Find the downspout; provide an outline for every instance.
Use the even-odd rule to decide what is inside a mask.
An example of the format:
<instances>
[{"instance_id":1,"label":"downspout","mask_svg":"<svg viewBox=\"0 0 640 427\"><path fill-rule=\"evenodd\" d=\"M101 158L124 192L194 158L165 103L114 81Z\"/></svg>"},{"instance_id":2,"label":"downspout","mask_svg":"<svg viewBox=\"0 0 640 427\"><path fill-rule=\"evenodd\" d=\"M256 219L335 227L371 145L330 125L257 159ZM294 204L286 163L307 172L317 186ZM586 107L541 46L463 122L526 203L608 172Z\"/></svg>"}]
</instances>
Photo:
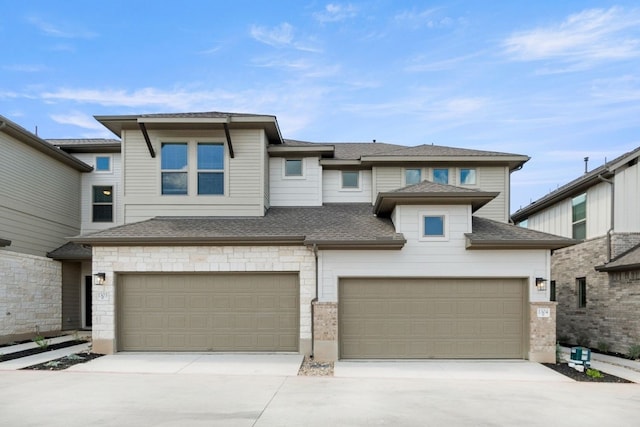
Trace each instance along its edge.
<instances>
[{"instance_id":1,"label":"downspout","mask_svg":"<svg viewBox=\"0 0 640 427\"><path fill-rule=\"evenodd\" d=\"M317 244L314 243L312 247L315 259L315 296L311 302L311 350L310 359L314 359L315 339L314 329L315 309L315 304L318 300L318 291L319 287L318 282L318 270L318 251Z\"/></svg>"},{"instance_id":2,"label":"downspout","mask_svg":"<svg viewBox=\"0 0 640 427\"><path fill-rule=\"evenodd\" d=\"M615 210L614 206L615 200L615 181L610 179L604 178L601 173L599 176L598 174L598 179L603 182L610 184L611 192L610 222L610 226L607 232L607 262L611 261L612 257L612 245L611 234L613 233L614 225L614 214Z\"/></svg>"},{"instance_id":3,"label":"downspout","mask_svg":"<svg viewBox=\"0 0 640 427\"><path fill-rule=\"evenodd\" d=\"M506 205L508 214L507 215L507 219L509 224L515 225L514 221L512 220L510 212L511 210L510 206L511 192L511 175L512 173L520 170L523 168L523 163L512 170L510 170L508 175L509 181L509 185L506 198Z\"/></svg>"}]
</instances>

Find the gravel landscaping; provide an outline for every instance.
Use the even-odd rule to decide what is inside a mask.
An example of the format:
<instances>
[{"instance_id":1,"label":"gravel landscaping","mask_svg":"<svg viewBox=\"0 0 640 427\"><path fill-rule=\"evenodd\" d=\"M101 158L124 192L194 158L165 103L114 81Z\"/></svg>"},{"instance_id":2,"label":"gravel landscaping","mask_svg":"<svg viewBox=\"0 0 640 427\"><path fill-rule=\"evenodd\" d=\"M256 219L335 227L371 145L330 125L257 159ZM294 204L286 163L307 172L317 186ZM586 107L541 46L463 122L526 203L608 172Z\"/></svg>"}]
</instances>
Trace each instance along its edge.
<instances>
[{"instance_id":1,"label":"gravel landscaping","mask_svg":"<svg viewBox=\"0 0 640 427\"><path fill-rule=\"evenodd\" d=\"M595 377L587 375L586 371L584 372L580 372L569 366L568 363L558 363L554 364L542 364L545 366L576 381L608 383L631 383L631 381L612 375L603 372L599 372L603 377Z\"/></svg>"}]
</instances>

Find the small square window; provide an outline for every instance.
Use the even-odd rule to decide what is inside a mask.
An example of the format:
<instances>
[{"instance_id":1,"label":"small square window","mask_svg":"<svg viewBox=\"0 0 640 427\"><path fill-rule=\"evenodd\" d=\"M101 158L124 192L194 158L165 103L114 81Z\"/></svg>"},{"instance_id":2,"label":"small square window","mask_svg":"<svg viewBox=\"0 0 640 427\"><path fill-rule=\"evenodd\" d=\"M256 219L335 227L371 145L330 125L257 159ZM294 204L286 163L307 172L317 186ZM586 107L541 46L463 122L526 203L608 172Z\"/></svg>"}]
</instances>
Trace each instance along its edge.
<instances>
[{"instance_id":1,"label":"small square window","mask_svg":"<svg viewBox=\"0 0 640 427\"><path fill-rule=\"evenodd\" d=\"M475 185L476 183L476 170L474 169L470 169L462 168L464 169L460 169L460 181L459 181L461 185Z\"/></svg>"},{"instance_id":2,"label":"small square window","mask_svg":"<svg viewBox=\"0 0 640 427\"><path fill-rule=\"evenodd\" d=\"M436 216L424 216L424 225L423 236L428 237L444 237L444 216L438 215Z\"/></svg>"},{"instance_id":3,"label":"small square window","mask_svg":"<svg viewBox=\"0 0 640 427\"><path fill-rule=\"evenodd\" d=\"M342 171L342 189L359 189L359 171Z\"/></svg>"},{"instance_id":4,"label":"small square window","mask_svg":"<svg viewBox=\"0 0 640 427\"><path fill-rule=\"evenodd\" d=\"M421 182L421 169L405 169L405 185L411 185L416 184Z\"/></svg>"},{"instance_id":5,"label":"small square window","mask_svg":"<svg viewBox=\"0 0 640 427\"><path fill-rule=\"evenodd\" d=\"M107 172L111 171L111 158L108 156L97 156L95 160L95 171L102 172Z\"/></svg>"},{"instance_id":6,"label":"small square window","mask_svg":"<svg viewBox=\"0 0 640 427\"><path fill-rule=\"evenodd\" d=\"M302 161L301 159L285 159L285 176L290 177L299 177L303 176L303 172Z\"/></svg>"},{"instance_id":7,"label":"small square window","mask_svg":"<svg viewBox=\"0 0 640 427\"><path fill-rule=\"evenodd\" d=\"M448 184L449 182L449 170L447 169L434 169L433 172L433 182L441 184Z\"/></svg>"}]
</instances>

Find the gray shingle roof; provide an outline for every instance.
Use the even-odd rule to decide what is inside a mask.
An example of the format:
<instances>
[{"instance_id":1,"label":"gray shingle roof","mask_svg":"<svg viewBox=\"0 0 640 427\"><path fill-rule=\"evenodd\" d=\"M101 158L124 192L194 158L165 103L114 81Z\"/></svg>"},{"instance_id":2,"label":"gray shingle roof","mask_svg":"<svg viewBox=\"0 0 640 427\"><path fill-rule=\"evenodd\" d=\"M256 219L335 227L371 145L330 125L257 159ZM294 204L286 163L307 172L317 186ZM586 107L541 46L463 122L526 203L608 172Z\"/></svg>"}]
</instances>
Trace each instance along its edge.
<instances>
[{"instance_id":1,"label":"gray shingle roof","mask_svg":"<svg viewBox=\"0 0 640 427\"><path fill-rule=\"evenodd\" d=\"M381 155L392 157L397 156L432 156L436 157L440 156L453 157L495 157L522 156L517 154L499 152L468 149L427 144L408 147L402 147L395 150L383 152Z\"/></svg>"},{"instance_id":2,"label":"gray shingle roof","mask_svg":"<svg viewBox=\"0 0 640 427\"><path fill-rule=\"evenodd\" d=\"M67 146L100 145L110 145L121 144L121 141L117 139L97 138L91 138L87 139L46 139L46 141L56 146L62 147Z\"/></svg>"},{"instance_id":3,"label":"gray shingle roof","mask_svg":"<svg viewBox=\"0 0 640 427\"><path fill-rule=\"evenodd\" d=\"M165 113L143 114L139 115L139 117L150 118L216 118L239 117L276 117L272 115L258 114L243 113L225 112L220 112L212 111L210 112L193 112L171 113Z\"/></svg>"},{"instance_id":4,"label":"gray shingle roof","mask_svg":"<svg viewBox=\"0 0 640 427\"><path fill-rule=\"evenodd\" d=\"M424 180L424 181L394 190L391 192L402 193L448 193L452 192L469 193L480 192L480 190L470 188L466 188L445 184L435 183L428 180Z\"/></svg>"},{"instance_id":5,"label":"gray shingle roof","mask_svg":"<svg viewBox=\"0 0 640 427\"><path fill-rule=\"evenodd\" d=\"M73 239L77 242L100 244L135 242L178 244L182 242L214 242L218 244L225 242L267 243L271 240L289 241L290 243L327 245L331 244L344 245L362 244L402 246L405 241L401 234L396 233L391 220L375 217L370 204L337 204L318 207L271 207L264 217L157 217L146 221L129 224Z\"/></svg>"},{"instance_id":6,"label":"gray shingle roof","mask_svg":"<svg viewBox=\"0 0 640 427\"><path fill-rule=\"evenodd\" d=\"M640 245L637 245L626 252L617 257L608 263L600 266L596 266L595 269L598 271L612 272L619 271L623 271L640 270Z\"/></svg>"},{"instance_id":7,"label":"gray shingle roof","mask_svg":"<svg viewBox=\"0 0 640 427\"><path fill-rule=\"evenodd\" d=\"M532 248L537 248L556 249L573 245L577 242L572 239L541 232L476 216L472 216L472 233L467 233L467 248L472 249L484 249L517 248L521 249Z\"/></svg>"},{"instance_id":8,"label":"gray shingle roof","mask_svg":"<svg viewBox=\"0 0 640 427\"><path fill-rule=\"evenodd\" d=\"M92 257L92 250L90 246L71 242L69 242L60 247L55 249L47 254L47 257L58 260L90 260Z\"/></svg>"}]
</instances>

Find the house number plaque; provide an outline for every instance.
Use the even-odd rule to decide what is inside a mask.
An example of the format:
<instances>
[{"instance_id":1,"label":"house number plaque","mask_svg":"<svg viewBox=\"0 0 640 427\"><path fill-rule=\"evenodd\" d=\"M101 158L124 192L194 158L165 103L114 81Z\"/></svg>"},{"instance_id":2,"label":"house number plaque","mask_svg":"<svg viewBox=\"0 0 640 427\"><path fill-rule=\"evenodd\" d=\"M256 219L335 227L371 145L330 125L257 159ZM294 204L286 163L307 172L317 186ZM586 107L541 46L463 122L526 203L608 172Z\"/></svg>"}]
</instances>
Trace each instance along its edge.
<instances>
[{"instance_id":1,"label":"house number plaque","mask_svg":"<svg viewBox=\"0 0 640 427\"><path fill-rule=\"evenodd\" d=\"M537 317L540 318L549 318L550 316L550 308L537 308Z\"/></svg>"},{"instance_id":2,"label":"house number plaque","mask_svg":"<svg viewBox=\"0 0 640 427\"><path fill-rule=\"evenodd\" d=\"M109 294L106 292L98 292L97 297L98 301L108 301L109 299Z\"/></svg>"}]
</instances>

